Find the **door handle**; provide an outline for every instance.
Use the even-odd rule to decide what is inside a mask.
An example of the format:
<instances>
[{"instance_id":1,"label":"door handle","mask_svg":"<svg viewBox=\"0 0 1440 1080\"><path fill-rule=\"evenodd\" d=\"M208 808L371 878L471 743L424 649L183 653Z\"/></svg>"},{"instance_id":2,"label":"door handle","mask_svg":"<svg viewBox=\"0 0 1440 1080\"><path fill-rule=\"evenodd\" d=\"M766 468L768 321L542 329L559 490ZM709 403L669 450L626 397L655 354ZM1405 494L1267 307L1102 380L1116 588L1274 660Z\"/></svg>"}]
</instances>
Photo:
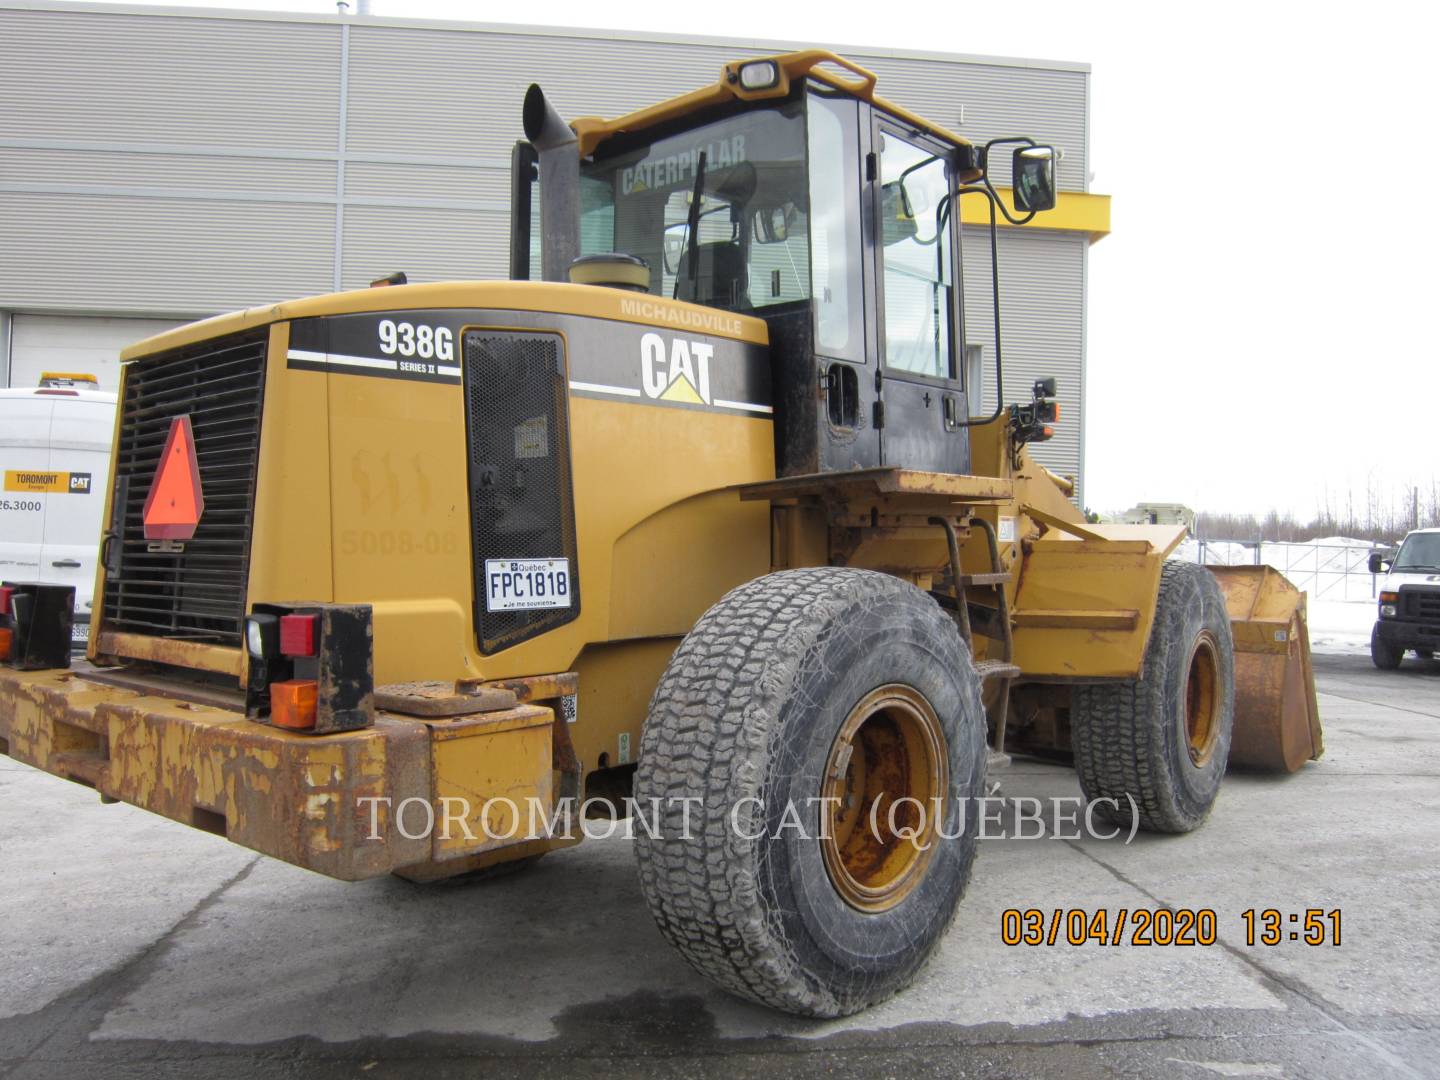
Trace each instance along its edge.
<instances>
[{"instance_id":1,"label":"door handle","mask_svg":"<svg viewBox=\"0 0 1440 1080\"><path fill-rule=\"evenodd\" d=\"M52 567L61 568L79 568L83 565L79 560L68 559L57 560L52 562Z\"/></svg>"}]
</instances>

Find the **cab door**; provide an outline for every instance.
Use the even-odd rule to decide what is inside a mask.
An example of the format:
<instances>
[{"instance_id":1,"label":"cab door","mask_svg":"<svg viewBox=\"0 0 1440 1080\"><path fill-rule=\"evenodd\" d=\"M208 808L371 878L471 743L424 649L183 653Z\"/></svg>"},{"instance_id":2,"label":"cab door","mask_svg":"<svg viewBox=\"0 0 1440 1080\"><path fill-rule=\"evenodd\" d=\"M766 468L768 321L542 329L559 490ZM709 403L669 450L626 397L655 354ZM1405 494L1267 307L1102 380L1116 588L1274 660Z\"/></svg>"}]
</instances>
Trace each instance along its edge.
<instances>
[{"instance_id":1,"label":"cab door","mask_svg":"<svg viewBox=\"0 0 1440 1080\"><path fill-rule=\"evenodd\" d=\"M870 109L852 96L817 84L810 87L807 120L812 290L814 315L813 348L821 395L818 467L822 471L868 468L880 464L879 391L875 318L867 299L873 296L872 212L864 178L872 124Z\"/></svg>"},{"instance_id":2,"label":"cab door","mask_svg":"<svg viewBox=\"0 0 1440 1080\"><path fill-rule=\"evenodd\" d=\"M874 127L870 195L874 209L876 280L880 330L878 341L882 400L881 456L883 464L928 471L963 473L968 470L968 441L963 423L967 413L954 344L960 337L960 309L957 282L959 230L954 209L955 172L953 152L943 144L878 117Z\"/></svg>"}]
</instances>

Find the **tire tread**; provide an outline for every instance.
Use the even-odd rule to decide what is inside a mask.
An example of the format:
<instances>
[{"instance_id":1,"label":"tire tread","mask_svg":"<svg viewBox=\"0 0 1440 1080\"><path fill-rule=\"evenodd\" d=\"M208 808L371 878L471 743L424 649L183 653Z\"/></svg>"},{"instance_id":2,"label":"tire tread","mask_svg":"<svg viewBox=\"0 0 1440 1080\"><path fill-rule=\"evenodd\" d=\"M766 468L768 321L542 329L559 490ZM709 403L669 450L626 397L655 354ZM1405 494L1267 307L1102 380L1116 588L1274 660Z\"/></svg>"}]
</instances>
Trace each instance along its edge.
<instances>
[{"instance_id":1,"label":"tire tread","mask_svg":"<svg viewBox=\"0 0 1440 1080\"><path fill-rule=\"evenodd\" d=\"M1087 798L1133 799L1141 828L1154 832L1177 833L1192 831L1208 816L1210 804L1197 814L1182 805L1170 766L1165 727L1172 722L1166 676L1171 664L1185 662L1177 653L1190 647L1183 636L1182 615L1196 605L1212 604L1225 611L1224 597L1212 574L1199 566L1170 559L1163 564L1153 629L1139 679L1077 686L1072 702L1071 726L1075 768ZM1128 808L1107 816L1127 827L1131 824ZM1229 733L1228 725L1215 752L1228 755ZM1233 650L1227 619L1220 648Z\"/></svg>"},{"instance_id":2,"label":"tire tread","mask_svg":"<svg viewBox=\"0 0 1440 1080\"><path fill-rule=\"evenodd\" d=\"M819 983L799 966L766 908L756 878L758 845L732 833L729 817L737 795L758 789L773 762L771 731L802 660L823 634L847 632L827 617L853 603L919 598L933 605L936 631L954 633L953 625L938 607L907 583L887 574L846 568L821 567L772 573L734 589L706 613L682 642L656 688L642 738L635 790L644 814L648 798L700 797L703 805L689 817L692 842L658 842L637 828L637 859L642 890L661 932L697 971L732 992L789 1013L829 1017L849 1014L894 992L895 986L846 995ZM668 801L654 817L667 834L685 823Z\"/></svg>"}]
</instances>

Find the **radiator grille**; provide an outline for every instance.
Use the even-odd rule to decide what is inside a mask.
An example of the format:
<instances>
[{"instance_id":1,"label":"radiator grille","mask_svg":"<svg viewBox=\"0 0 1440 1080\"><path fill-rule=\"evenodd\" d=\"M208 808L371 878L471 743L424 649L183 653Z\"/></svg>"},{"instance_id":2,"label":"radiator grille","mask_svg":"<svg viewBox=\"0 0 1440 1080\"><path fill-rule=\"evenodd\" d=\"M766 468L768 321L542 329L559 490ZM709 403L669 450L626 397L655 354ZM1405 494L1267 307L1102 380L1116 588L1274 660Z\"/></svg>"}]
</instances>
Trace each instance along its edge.
<instances>
[{"instance_id":1,"label":"radiator grille","mask_svg":"<svg viewBox=\"0 0 1440 1080\"><path fill-rule=\"evenodd\" d=\"M126 367L115 467L115 503L108 546L103 615L103 629L227 646L239 646L246 591L264 384L267 330L262 328L138 360ZM190 416L205 508L195 533L180 552L159 551L144 537L142 511L174 417Z\"/></svg>"},{"instance_id":2,"label":"radiator grille","mask_svg":"<svg viewBox=\"0 0 1440 1080\"><path fill-rule=\"evenodd\" d=\"M467 415L468 465L474 568L474 615L479 651L490 654L574 620L580 609L568 427L566 367L562 339L555 334L472 330L464 338L464 383ZM568 558L571 601L567 607L490 612L487 608L485 581L486 559Z\"/></svg>"},{"instance_id":3,"label":"radiator grille","mask_svg":"<svg viewBox=\"0 0 1440 1080\"><path fill-rule=\"evenodd\" d=\"M1440 590L1414 586L1401 588L1401 616L1407 618L1428 621L1440 622Z\"/></svg>"}]
</instances>

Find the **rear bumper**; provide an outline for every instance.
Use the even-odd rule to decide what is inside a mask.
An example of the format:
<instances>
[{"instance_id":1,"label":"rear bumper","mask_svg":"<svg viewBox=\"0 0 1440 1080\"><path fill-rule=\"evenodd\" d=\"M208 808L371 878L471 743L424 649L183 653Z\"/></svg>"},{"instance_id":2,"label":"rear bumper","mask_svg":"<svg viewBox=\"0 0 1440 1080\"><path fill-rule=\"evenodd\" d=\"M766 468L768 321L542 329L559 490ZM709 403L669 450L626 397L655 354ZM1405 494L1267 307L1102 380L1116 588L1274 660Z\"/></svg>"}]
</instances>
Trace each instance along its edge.
<instances>
[{"instance_id":1,"label":"rear bumper","mask_svg":"<svg viewBox=\"0 0 1440 1080\"><path fill-rule=\"evenodd\" d=\"M1376 621L1376 633L1380 640L1394 647L1404 649L1426 649L1440 652L1440 624L1427 623L1386 618Z\"/></svg>"},{"instance_id":2,"label":"rear bumper","mask_svg":"<svg viewBox=\"0 0 1440 1080\"><path fill-rule=\"evenodd\" d=\"M550 802L552 709L529 704L454 721L433 722L381 713L371 729L319 736L296 735L248 720L241 713L105 684L86 677L92 668L72 671L19 672L0 669L0 751L39 769L96 789L100 794L220 835L251 849L341 880L359 880L399 870L430 868L429 877L464 869L502 848L534 845L535 837L526 827L481 829L488 791ZM428 827L425 805L414 805L403 819L395 811L408 799L429 804L439 822L448 808L442 802L459 788L453 774L476 759L504 764L500 770L464 771L469 820L446 830Z\"/></svg>"}]
</instances>

